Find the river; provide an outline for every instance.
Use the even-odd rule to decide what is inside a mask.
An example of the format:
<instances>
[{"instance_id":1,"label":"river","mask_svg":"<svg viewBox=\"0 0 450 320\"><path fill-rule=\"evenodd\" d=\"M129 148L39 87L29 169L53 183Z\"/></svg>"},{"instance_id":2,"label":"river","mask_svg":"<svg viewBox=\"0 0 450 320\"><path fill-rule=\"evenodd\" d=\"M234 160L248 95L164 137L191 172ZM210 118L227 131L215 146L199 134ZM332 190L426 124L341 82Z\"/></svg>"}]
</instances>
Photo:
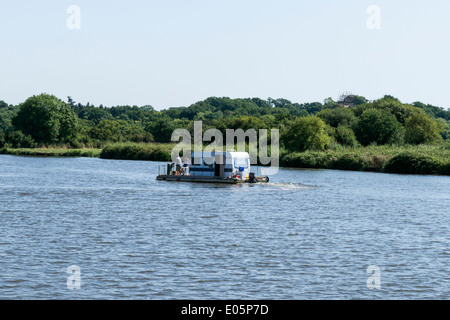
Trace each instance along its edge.
<instances>
[{"instance_id":1,"label":"river","mask_svg":"<svg viewBox=\"0 0 450 320\"><path fill-rule=\"evenodd\" d=\"M105 160L94 158L38 158L0 155L0 299L244 299L298 300L312 299L449 299L450 267L450 177L394 175L377 173L318 170L281 169L268 184L248 185L218 185L155 181L159 162Z\"/></svg>"}]
</instances>

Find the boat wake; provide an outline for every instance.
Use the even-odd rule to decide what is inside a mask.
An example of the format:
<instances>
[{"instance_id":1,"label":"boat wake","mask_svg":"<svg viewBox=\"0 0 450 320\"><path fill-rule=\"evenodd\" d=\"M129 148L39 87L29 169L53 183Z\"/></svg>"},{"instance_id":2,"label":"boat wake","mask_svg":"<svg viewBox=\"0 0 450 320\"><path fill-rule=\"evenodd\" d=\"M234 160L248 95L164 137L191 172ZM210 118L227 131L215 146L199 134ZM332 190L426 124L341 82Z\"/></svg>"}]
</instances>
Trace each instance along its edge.
<instances>
[{"instance_id":1,"label":"boat wake","mask_svg":"<svg viewBox=\"0 0 450 320\"><path fill-rule=\"evenodd\" d=\"M319 187L312 185L307 185L299 183L266 183L264 184L260 184L260 186L264 187L281 189L282 190L304 190L315 189Z\"/></svg>"}]
</instances>

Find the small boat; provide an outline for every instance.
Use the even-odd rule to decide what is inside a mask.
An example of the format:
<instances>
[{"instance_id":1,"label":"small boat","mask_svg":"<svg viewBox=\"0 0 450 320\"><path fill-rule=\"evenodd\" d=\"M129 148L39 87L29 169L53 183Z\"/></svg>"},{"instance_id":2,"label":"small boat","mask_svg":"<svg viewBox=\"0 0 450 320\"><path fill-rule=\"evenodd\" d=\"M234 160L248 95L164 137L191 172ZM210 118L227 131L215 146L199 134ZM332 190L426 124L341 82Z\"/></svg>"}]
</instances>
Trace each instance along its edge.
<instances>
[{"instance_id":1,"label":"small boat","mask_svg":"<svg viewBox=\"0 0 450 320\"><path fill-rule=\"evenodd\" d=\"M269 182L269 177L260 175L251 171L250 158L249 154L245 152L226 151L228 152L192 152L190 160L190 165L187 167L180 167L179 170L174 171L175 163L170 163L159 167L158 175L156 179L162 181L198 182L209 183L242 184L240 183L265 183Z\"/></svg>"}]
</instances>

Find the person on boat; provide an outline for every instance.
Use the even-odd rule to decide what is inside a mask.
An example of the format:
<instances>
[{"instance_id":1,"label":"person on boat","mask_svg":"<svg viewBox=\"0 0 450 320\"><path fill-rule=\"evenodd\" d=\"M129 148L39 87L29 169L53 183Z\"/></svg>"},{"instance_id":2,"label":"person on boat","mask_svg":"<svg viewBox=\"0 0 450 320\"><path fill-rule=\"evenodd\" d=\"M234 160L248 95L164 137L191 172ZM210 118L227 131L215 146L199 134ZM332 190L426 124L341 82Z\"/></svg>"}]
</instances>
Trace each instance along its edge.
<instances>
[{"instance_id":1,"label":"person on boat","mask_svg":"<svg viewBox=\"0 0 450 320\"><path fill-rule=\"evenodd\" d=\"M178 156L175 161L176 169L176 175L180 175L181 174L181 170L182 162L181 158Z\"/></svg>"},{"instance_id":2,"label":"person on boat","mask_svg":"<svg viewBox=\"0 0 450 320\"><path fill-rule=\"evenodd\" d=\"M183 168L183 174L186 175L190 175L190 162L191 164L189 157L186 156L184 159Z\"/></svg>"},{"instance_id":3,"label":"person on boat","mask_svg":"<svg viewBox=\"0 0 450 320\"><path fill-rule=\"evenodd\" d=\"M176 175L176 166L174 162L172 162L171 165L172 170L171 174L174 175Z\"/></svg>"}]
</instances>

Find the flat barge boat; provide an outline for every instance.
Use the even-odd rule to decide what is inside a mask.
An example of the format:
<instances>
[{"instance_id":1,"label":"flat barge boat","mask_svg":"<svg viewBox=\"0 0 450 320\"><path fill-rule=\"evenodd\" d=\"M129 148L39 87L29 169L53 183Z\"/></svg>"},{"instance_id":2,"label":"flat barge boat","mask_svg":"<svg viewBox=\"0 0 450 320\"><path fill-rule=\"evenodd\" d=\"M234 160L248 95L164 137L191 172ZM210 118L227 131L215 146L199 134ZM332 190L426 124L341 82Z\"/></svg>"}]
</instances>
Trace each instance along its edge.
<instances>
[{"instance_id":1,"label":"flat barge boat","mask_svg":"<svg viewBox=\"0 0 450 320\"><path fill-rule=\"evenodd\" d=\"M248 183L265 183L269 182L269 177L256 174L251 169L249 153L244 152L192 152L190 159L185 159L185 165L182 164L181 158L178 159L178 163L174 162L159 167L158 175L156 179L160 181L194 182L207 183L237 184Z\"/></svg>"}]
</instances>

